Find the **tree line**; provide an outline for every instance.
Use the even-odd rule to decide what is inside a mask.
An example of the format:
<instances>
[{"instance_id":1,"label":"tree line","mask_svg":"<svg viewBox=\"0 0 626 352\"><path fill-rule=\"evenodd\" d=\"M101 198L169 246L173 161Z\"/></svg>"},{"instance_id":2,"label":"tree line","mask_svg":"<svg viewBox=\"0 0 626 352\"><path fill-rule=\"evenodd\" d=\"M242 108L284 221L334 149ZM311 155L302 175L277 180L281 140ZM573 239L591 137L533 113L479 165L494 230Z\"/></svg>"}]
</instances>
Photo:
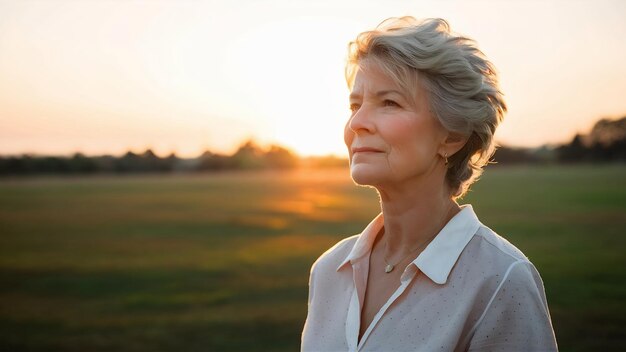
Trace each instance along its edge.
<instances>
[{"instance_id":1,"label":"tree line","mask_svg":"<svg viewBox=\"0 0 626 352\"><path fill-rule=\"evenodd\" d=\"M497 150L493 158L496 163L501 164L528 163L587 163L626 162L626 116L616 120L602 119L596 122L588 134L576 134L570 142L555 146L543 146L539 148L516 148L502 147Z\"/></svg>"},{"instance_id":2,"label":"tree line","mask_svg":"<svg viewBox=\"0 0 626 352\"><path fill-rule=\"evenodd\" d=\"M116 157L111 155L93 156L89 157L81 153L76 153L71 156L38 156L34 155L6 156L0 156L0 176L40 174L84 174L107 173L117 174L159 172L196 172L237 170L290 169L303 165L309 165L315 167L330 167L343 165L345 160L334 157L319 157L303 159L288 149L277 145L272 145L267 148L261 148L252 139L243 143L232 156L206 151L196 158L181 158L173 153L166 157L159 157L150 148L142 153L126 152L123 156Z\"/></svg>"},{"instance_id":3,"label":"tree line","mask_svg":"<svg viewBox=\"0 0 626 352\"><path fill-rule=\"evenodd\" d=\"M0 156L0 176L16 175L47 174L143 173L150 172L197 172L233 170L290 169L301 166L316 167L339 167L348 165L347 160L333 156L321 157L301 158L291 151L278 145L272 145L267 148L261 148L252 139L242 144L234 154L227 155L206 151L197 158L180 158L173 153L166 157L159 157L151 149L139 154L130 151L119 157L108 155L90 157L78 152L71 156L39 156L26 154L18 156ZM570 143L552 147L545 146L540 148L515 148L500 146L492 159L497 164L512 164L602 162L626 162L626 117L616 120L602 119L597 122L588 134L577 134Z\"/></svg>"}]
</instances>

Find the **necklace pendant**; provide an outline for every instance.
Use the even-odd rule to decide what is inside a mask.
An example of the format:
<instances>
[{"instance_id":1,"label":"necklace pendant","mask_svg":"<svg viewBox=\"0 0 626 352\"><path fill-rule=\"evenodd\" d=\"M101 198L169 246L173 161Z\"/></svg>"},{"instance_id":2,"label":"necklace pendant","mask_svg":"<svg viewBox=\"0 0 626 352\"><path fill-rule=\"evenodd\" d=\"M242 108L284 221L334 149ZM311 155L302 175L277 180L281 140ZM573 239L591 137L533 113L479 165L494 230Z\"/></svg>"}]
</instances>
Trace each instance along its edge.
<instances>
[{"instance_id":1,"label":"necklace pendant","mask_svg":"<svg viewBox=\"0 0 626 352\"><path fill-rule=\"evenodd\" d=\"M385 266L385 271L386 273L390 273L394 268L394 266L390 264L387 264L386 268Z\"/></svg>"}]
</instances>

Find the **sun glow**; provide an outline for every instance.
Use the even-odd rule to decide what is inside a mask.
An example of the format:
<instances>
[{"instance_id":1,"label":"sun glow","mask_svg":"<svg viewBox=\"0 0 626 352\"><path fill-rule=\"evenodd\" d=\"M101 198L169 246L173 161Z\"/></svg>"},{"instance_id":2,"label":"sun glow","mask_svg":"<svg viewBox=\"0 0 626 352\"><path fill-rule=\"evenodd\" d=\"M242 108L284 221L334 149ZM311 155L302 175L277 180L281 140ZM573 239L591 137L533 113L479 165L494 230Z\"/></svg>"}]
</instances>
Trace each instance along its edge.
<instances>
[{"instance_id":1,"label":"sun glow","mask_svg":"<svg viewBox=\"0 0 626 352\"><path fill-rule=\"evenodd\" d=\"M243 87L245 99L252 100L252 104L257 107L259 118L271 121L272 127L268 139L285 145L303 155L320 154L346 154L343 142L343 127L349 115L347 100L348 91L343 76L344 61L346 54L346 44L357 30L358 24L328 17L324 18L300 17L275 22L253 29L236 42L233 57L237 59L235 65L240 68L233 78L238 80L237 85Z\"/></svg>"},{"instance_id":2,"label":"sun glow","mask_svg":"<svg viewBox=\"0 0 626 352\"><path fill-rule=\"evenodd\" d=\"M302 2L275 0L234 2L206 1L87 1L0 1L0 154L38 153L48 154L141 152L148 148L163 156L173 152L184 157L196 157L205 150L230 154L246 139L253 138L261 145L280 144L302 155L347 154L343 141L343 127L349 116L347 90L343 75L348 42L389 16L444 17L455 31L477 39L481 48L497 66L510 111L496 137L505 144L534 146L552 142L564 142L593 125L601 117L622 116L626 110L626 100L621 98L626 87L626 50L622 44L624 2L612 0L599 0L590 5L585 2L545 4L539 12L536 6L521 1L493 2L484 7L480 0L460 2L365 2L355 0ZM545 26L528 28L515 21L520 18L531 18ZM589 26L579 26L583 19Z\"/></svg>"}]
</instances>

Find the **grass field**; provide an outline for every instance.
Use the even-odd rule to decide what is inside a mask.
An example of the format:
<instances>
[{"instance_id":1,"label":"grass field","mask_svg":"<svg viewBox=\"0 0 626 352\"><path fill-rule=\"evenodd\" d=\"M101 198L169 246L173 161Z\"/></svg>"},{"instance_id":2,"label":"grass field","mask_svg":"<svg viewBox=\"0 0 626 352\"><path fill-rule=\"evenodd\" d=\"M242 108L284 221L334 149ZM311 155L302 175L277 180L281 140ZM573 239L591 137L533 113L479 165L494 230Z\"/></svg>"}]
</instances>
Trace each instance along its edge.
<instances>
[{"instance_id":1,"label":"grass field","mask_svg":"<svg viewBox=\"0 0 626 352\"><path fill-rule=\"evenodd\" d=\"M345 170L155 176L101 176L85 178L43 177L0 181L0 351L294 351L299 349L300 334L306 315L308 269L318 255L342 238L358 232L379 212L376 194L370 189L354 187ZM626 344L626 256L626 166L532 167L490 168L462 203L472 203L481 221L514 243L534 262L543 277L560 351L599 351L622 350Z\"/></svg>"}]
</instances>

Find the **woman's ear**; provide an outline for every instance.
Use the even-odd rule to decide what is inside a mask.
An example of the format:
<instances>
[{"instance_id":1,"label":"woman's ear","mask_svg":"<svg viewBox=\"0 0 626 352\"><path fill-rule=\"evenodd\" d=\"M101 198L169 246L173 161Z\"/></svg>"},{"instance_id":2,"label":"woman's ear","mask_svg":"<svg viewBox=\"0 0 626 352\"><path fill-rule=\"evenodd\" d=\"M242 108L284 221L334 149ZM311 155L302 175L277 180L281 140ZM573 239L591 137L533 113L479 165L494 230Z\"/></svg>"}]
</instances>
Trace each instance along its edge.
<instances>
[{"instance_id":1,"label":"woman's ear","mask_svg":"<svg viewBox=\"0 0 626 352\"><path fill-rule=\"evenodd\" d=\"M441 150L449 156L453 155L463 148L467 142L470 136L465 136L459 133L453 132L448 131L447 135L444 141Z\"/></svg>"}]
</instances>

